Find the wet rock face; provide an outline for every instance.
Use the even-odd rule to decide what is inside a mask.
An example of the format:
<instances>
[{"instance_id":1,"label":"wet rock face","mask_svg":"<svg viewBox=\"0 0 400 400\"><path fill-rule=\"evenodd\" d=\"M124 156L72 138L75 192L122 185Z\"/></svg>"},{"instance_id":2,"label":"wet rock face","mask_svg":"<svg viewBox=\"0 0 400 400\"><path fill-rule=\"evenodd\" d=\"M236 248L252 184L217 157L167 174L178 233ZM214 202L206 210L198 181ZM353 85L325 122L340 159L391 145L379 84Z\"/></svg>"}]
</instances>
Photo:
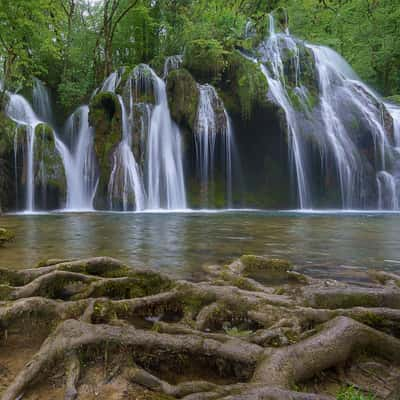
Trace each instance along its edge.
<instances>
[{"instance_id":1,"label":"wet rock face","mask_svg":"<svg viewBox=\"0 0 400 400\"><path fill-rule=\"evenodd\" d=\"M168 74L167 85L168 102L172 118L181 126L185 127L191 131L193 131L195 122L199 100L199 91L196 82L190 73L185 69L178 69L172 71Z\"/></svg>"},{"instance_id":2,"label":"wet rock face","mask_svg":"<svg viewBox=\"0 0 400 400\"><path fill-rule=\"evenodd\" d=\"M66 178L62 160L56 148L54 133L51 127L45 124L39 124L35 130L34 158L35 162L35 169L34 173L35 179L35 197L40 207L44 209L50 209L61 208L64 204L66 196Z\"/></svg>"},{"instance_id":3,"label":"wet rock face","mask_svg":"<svg viewBox=\"0 0 400 400\"><path fill-rule=\"evenodd\" d=\"M12 196L15 192L14 184L15 180L13 176L13 169L12 160L14 144L14 136L16 133L16 124L7 117L1 109L1 104L0 107L0 182L0 212L11 208L15 200Z\"/></svg>"},{"instance_id":4,"label":"wet rock face","mask_svg":"<svg viewBox=\"0 0 400 400\"><path fill-rule=\"evenodd\" d=\"M94 138L94 146L99 172L99 182L95 200L95 206L101 208L106 207L105 201L107 193L107 187L113 163L113 155L117 145L121 142L122 122L121 108L117 96L110 92L103 92L96 95L92 100L89 106L90 110L89 115L89 124L95 129Z\"/></svg>"}]
</instances>

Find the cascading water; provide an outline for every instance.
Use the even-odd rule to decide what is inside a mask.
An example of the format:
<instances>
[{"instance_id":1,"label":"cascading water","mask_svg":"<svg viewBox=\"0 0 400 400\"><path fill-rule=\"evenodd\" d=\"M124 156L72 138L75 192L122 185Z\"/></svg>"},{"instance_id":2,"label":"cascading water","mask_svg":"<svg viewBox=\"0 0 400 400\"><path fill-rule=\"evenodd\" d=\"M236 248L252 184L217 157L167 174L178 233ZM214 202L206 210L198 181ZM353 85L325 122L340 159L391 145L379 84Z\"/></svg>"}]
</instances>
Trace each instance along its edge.
<instances>
[{"instance_id":1,"label":"cascading water","mask_svg":"<svg viewBox=\"0 0 400 400\"><path fill-rule=\"evenodd\" d=\"M131 107L128 117L122 97L118 94L118 99L121 107L122 119L122 140L113 154L113 165L108 188L110 209L114 209L113 199L121 194L122 200L122 205L123 211L127 211L135 205L136 210L143 210L145 207L145 195L140 171L131 149L132 143L131 134L132 130L131 123L133 119L131 115L133 111ZM130 194L135 195L131 202L130 198ZM131 100L129 105L133 106Z\"/></svg>"},{"instance_id":2,"label":"cascading water","mask_svg":"<svg viewBox=\"0 0 400 400\"><path fill-rule=\"evenodd\" d=\"M163 78L164 79L165 79L170 71L174 70L179 69L183 62L183 56L181 55L174 55L166 58L164 65Z\"/></svg>"},{"instance_id":3,"label":"cascading water","mask_svg":"<svg viewBox=\"0 0 400 400\"><path fill-rule=\"evenodd\" d=\"M123 73L125 72L125 68L123 67L113 72L106 78L100 90L102 92L115 92L117 88L121 82Z\"/></svg>"},{"instance_id":4,"label":"cascading water","mask_svg":"<svg viewBox=\"0 0 400 400\"><path fill-rule=\"evenodd\" d=\"M260 46L261 61L268 64L270 68L261 65L261 69L268 81L271 97L284 111L286 118L288 132L289 154L291 163L294 167L294 175L296 176L299 201L301 208L311 208L311 200L308 175L305 166L303 150L300 141L300 136L296 112L293 106L288 92L286 86L284 70L283 53L284 50L291 54L292 61L295 67L295 75L296 87L299 80L299 53L296 42L291 36L286 33L276 33L275 26L275 22L272 15L269 16L269 39Z\"/></svg>"},{"instance_id":5,"label":"cascading water","mask_svg":"<svg viewBox=\"0 0 400 400\"><path fill-rule=\"evenodd\" d=\"M380 171L377 175L378 197L378 209L382 210L384 209L395 210L399 210L399 204L397 191L396 184L394 177L390 174L385 171Z\"/></svg>"},{"instance_id":6,"label":"cascading water","mask_svg":"<svg viewBox=\"0 0 400 400\"><path fill-rule=\"evenodd\" d=\"M93 148L93 130L89 125L88 118L89 110L88 106L82 106L77 109L68 119L64 129L66 137L76 138L76 143L74 143L72 152L60 139L56 138L56 146L63 160L67 183L67 195L66 208L72 210L91 210L93 207L93 201L97 185L96 166Z\"/></svg>"},{"instance_id":7,"label":"cascading water","mask_svg":"<svg viewBox=\"0 0 400 400\"><path fill-rule=\"evenodd\" d=\"M40 119L48 124L53 125L53 117L51 104L50 97L48 91L42 82L38 79L34 79L34 82L32 94L32 100L33 98L32 106L35 112Z\"/></svg>"},{"instance_id":8,"label":"cascading water","mask_svg":"<svg viewBox=\"0 0 400 400\"><path fill-rule=\"evenodd\" d=\"M221 148L222 161L224 165L222 165L225 172L227 205L230 208L232 204L232 159L233 137L231 121L222 102L219 98L215 88L208 84L206 85L199 85L199 102L194 135L195 139L196 157L197 170L200 180L201 205L204 207L209 207L209 189L213 184L215 168L215 160L217 147Z\"/></svg>"},{"instance_id":9,"label":"cascading water","mask_svg":"<svg viewBox=\"0 0 400 400\"><path fill-rule=\"evenodd\" d=\"M290 166L300 208L309 208L319 205L320 198L326 196L328 204L341 204L342 208L373 208L398 210L400 189L400 107L385 101L361 81L346 62L334 51L322 46L307 44L290 35L286 22L280 32L276 29L274 17L270 15L269 37L258 47L258 57L251 59L258 63L269 84L268 98L283 109L286 123ZM116 104L114 125L121 117L121 138L113 142L107 160L97 160L94 148L94 131L89 125L89 106L79 107L69 118L61 135L51 135L45 126L40 130L36 129L42 121L53 128L55 124L48 91L40 81L34 80L32 107L21 95L11 94L6 112L17 124L14 143L15 189L17 198L20 193L20 180L24 179L25 207L28 212L40 208L46 195L49 170L45 160L50 151L54 154L54 143L63 160L67 184L66 209L84 210L92 208L99 179L108 197L108 207L115 210L186 209L186 198L181 135L179 128L171 119L165 82L148 66L141 64L134 69L123 86L124 68L112 73L93 94L92 98L102 92L112 92L114 97L104 97L108 102ZM232 171L234 144L231 120L215 89L209 85L199 85L199 103L193 132L196 162L196 173L200 179L201 207L215 206L214 189L218 178L224 180L224 186L218 180L218 189L223 188L228 208L232 206ZM164 67L164 79L172 69L181 68L182 56L167 57ZM105 168L109 176L99 177L99 161L111 164ZM248 23L247 36L253 35L253 27ZM42 145L51 146L45 155ZM19 173L22 164L24 173Z\"/></svg>"},{"instance_id":10,"label":"cascading water","mask_svg":"<svg viewBox=\"0 0 400 400\"><path fill-rule=\"evenodd\" d=\"M35 210L35 200L34 169L34 155L35 133L36 126L41 123L41 122L26 99L20 95L16 94L10 94L6 112L11 119L17 123L17 125L24 128L26 133L26 154L23 153L26 158L24 163L26 170L26 200L25 207L26 211L31 212ZM17 128L16 133L16 138L14 142L15 147L14 151L15 157L15 163L17 162L18 142L17 136L19 131ZM15 172L17 174L17 168Z\"/></svg>"},{"instance_id":11,"label":"cascading water","mask_svg":"<svg viewBox=\"0 0 400 400\"><path fill-rule=\"evenodd\" d=\"M281 33L276 31L274 17L270 15L269 35L259 48L261 68L269 83L269 96L284 110L288 131L289 157L293 166L300 208L311 208L314 202L313 190L315 173L312 169L311 161L315 147L319 153L321 174L335 171L343 208L363 208L368 204L373 204L369 198L375 193L376 198L381 196L376 193L379 188L388 187L388 177L391 176L391 189L396 181L388 169L395 164L399 157L388 141L388 134L385 125L385 113L390 113L394 122L394 137L400 139L397 120L400 119L400 113L398 107L386 105L380 97L360 81L349 65L334 51L325 47L306 44L291 36L286 26ZM361 150L357 130L363 133L365 139L373 142L374 154L365 156ZM384 207L397 208L397 202L391 201ZM372 179L373 170L377 171L376 179ZM310 75L314 75L313 82L310 82ZM312 66L303 65L308 61ZM392 190L394 197L398 191Z\"/></svg>"},{"instance_id":12,"label":"cascading water","mask_svg":"<svg viewBox=\"0 0 400 400\"><path fill-rule=\"evenodd\" d=\"M117 95L120 104L122 117L122 139L113 155L113 164L108 187L109 204L111 209L115 209L114 198L121 198L123 211L134 209L138 210L149 209L186 209L186 199L184 181L181 142L179 129L170 117L166 92L165 83L148 65L141 64L134 69L129 77L123 90L123 96ZM136 159L133 150L134 146L140 153ZM137 158L142 161L142 172L137 162ZM154 97L154 105L147 103ZM140 132L134 128L140 125Z\"/></svg>"},{"instance_id":13,"label":"cascading water","mask_svg":"<svg viewBox=\"0 0 400 400\"><path fill-rule=\"evenodd\" d=\"M181 138L179 128L171 119L168 103L165 82L155 74L153 70L149 68L149 79L151 79L155 100L155 105L151 116L150 127L148 135L145 170L146 174L146 184L148 200L147 205L148 209L158 209L162 208L173 209L186 209L186 198L183 169Z\"/></svg>"}]
</instances>

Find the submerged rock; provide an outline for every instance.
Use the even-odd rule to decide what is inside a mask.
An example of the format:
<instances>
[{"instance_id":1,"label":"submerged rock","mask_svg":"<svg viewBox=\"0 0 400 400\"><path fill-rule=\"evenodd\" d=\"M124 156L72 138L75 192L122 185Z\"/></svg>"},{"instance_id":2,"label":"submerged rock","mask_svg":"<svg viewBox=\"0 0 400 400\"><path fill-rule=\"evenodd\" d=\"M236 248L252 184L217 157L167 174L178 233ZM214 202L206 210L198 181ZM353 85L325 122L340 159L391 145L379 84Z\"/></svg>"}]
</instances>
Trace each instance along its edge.
<instances>
[{"instance_id":1,"label":"submerged rock","mask_svg":"<svg viewBox=\"0 0 400 400\"><path fill-rule=\"evenodd\" d=\"M0 228L0 246L1 246L6 243L11 241L14 240L15 236L14 233L4 228Z\"/></svg>"},{"instance_id":2,"label":"submerged rock","mask_svg":"<svg viewBox=\"0 0 400 400\"><path fill-rule=\"evenodd\" d=\"M248 276L261 279L263 281L271 281L288 279L291 277L290 273L293 269L292 265L288 260L251 255L244 255L232 263L228 268L234 273L244 276Z\"/></svg>"}]
</instances>

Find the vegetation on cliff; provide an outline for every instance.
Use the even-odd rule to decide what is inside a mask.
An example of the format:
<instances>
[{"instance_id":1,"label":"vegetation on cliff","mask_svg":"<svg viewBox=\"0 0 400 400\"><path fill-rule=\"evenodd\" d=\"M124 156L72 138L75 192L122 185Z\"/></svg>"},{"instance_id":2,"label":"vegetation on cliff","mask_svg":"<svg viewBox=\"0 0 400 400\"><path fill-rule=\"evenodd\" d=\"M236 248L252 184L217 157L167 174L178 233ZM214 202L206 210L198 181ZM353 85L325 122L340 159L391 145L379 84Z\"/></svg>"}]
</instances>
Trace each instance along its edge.
<instances>
[{"instance_id":1,"label":"vegetation on cliff","mask_svg":"<svg viewBox=\"0 0 400 400\"><path fill-rule=\"evenodd\" d=\"M331 46L345 57L365 81L378 88L387 96L399 94L400 90L398 74L400 52L397 25L400 9L396 1L387 0L376 2L358 0L342 2L313 0L306 1L278 0L265 2L256 0L230 0L223 2L216 0L185 1L109 0L90 2L79 0L57 1L42 0L33 2L25 0L4 0L0 8L0 54L3 61L1 71L7 87L14 89L31 82L33 76L41 78L57 93L60 103L68 110L87 99L91 92L111 71L123 66L131 67L140 63L160 65L165 57L174 54L184 54L186 67L194 74L197 80L212 83L219 78L229 64L229 55L235 48L244 49L252 48L268 33L268 14L274 10L279 24L284 29L288 23L294 34L306 40ZM246 24L250 21L256 32L256 36L245 38Z\"/></svg>"}]
</instances>

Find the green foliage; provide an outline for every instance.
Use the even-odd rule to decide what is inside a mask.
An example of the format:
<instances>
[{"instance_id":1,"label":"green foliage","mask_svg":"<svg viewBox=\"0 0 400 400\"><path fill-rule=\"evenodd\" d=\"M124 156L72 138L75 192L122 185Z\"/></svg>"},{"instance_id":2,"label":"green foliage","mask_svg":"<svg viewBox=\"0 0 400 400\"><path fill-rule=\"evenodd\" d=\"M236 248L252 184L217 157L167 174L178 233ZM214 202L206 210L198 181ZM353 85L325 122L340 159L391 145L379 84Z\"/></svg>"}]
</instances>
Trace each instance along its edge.
<instances>
[{"instance_id":1,"label":"green foliage","mask_svg":"<svg viewBox=\"0 0 400 400\"><path fill-rule=\"evenodd\" d=\"M376 396L370 395L365 395L363 394L352 386L343 389L339 392L337 396L337 400L374 400Z\"/></svg>"},{"instance_id":2,"label":"green foliage","mask_svg":"<svg viewBox=\"0 0 400 400\"><path fill-rule=\"evenodd\" d=\"M252 334L253 332L250 330L244 330L237 327L224 327L224 330L227 335L234 337L246 337Z\"/></svg>"},{"instance_id":3,"label":"green foliage","mask_svg":"<svg viewBox=\"0 0 400 400\"><path fill-rule=\"evenodd\" d=\"M227 79L231 85L231 95L234 99L238 95L240 106L240 111L243 117L249 119L251 116L255 106L262 106L266 104L266 94L268 90L268 83L263 73L262 73L260 65L248 60L237 52L233 52L229 54L228 61L228 68ZM229 104L229 98L227 103Z\"/></svg>"},{"instance_id":4,"label":"green foliage","mask_svg":"<svg viewBox=\"0 0 400 400\"><path fill-rule=\"evenodd\" d=\"M59 24L60 10L55 1L49 0L0 0L0 58L3 62L2 67L2 74L7 86L16 88L30 81L32 76L45 75L54 61L60 58Z\"/></svg>"},{"instance_id":5,"label":"green foliage","mask_svg":"<svg viewBox=\"0 0 400 400\"><path fill-rule=\"evenodd\" d=\"M185 69L181 68L170 72L167 81L167 88L169 107L173 118L179 125L184 125L191 130L193 130L197 113L199 94L196 82L189 72Z\"/></svg>"},{"instance_id":6,"label":"green foliage","mask_svg":"<svg viewBox=\"0 0 400 400\"><path fill-rule=\"evenodd\" d=\"M184 66L195 75L197 79L207 81L218 81L221 77L221 75L227 65L226 57L228 53L223 47L221 43L214 39L197 39L188 43L184 55Z\"/></svg>"},{"instance_id":7,"label":"green foliage","mask_svg":"<svg viewBox=\"0 0 400 400\"><path fill-rule=\"evenodd\" d=\"M0 0L0 73L9 88L14 89L29 85L33 76L41 78L57 95L58 102L65 113L88 99L91 93L111 71L121 66L131 67L141 63L151 63L160 72L165 57L174 54L184 54L184 65L198 80L218 84L226 79L232 82L234 91L228 95L239 98L242 115L249 118L255 105L261 101L261 93L265 93L266 82L256 65L239 61L234 50L238 48L250 50L268 34L268 13L273 12L280 29L284 29L288 23L292 33L308 41L331 46L346 58L362 78L388 96L400 94L400 33L398 29L400 10L397 0L366 1L362 0L341 1L329 0L272 0L268 1L252 0L123 0L94 1L78 0ZM305 52L302 56L302 79L313 96L311 84L314 79L314 72L306 63L311 60ZM256 34L250 38L244 38L245 25L250 19ZM228 73L237 67L236 77ZM309 101L315 103L313 97Z\"/></svg>"},{"instance_id":8,"label":"green foliage","mask_svg":"<svg viewBox=\"0 0 400 400\"><path fill-rule=\"evenodd\" d=\"M282 0L280 3L288 7L290 18L290 28L292 33L312 42L323 44L332 47L345 58L362 78L375 87L379 88L385 95L400 93L400 76L399 72L400 52L400 33L398 29L398 23L400 16L399 2L391 0L372 1L358 0L347 1L293 0Z\"/></svg>"}]
</instances>

